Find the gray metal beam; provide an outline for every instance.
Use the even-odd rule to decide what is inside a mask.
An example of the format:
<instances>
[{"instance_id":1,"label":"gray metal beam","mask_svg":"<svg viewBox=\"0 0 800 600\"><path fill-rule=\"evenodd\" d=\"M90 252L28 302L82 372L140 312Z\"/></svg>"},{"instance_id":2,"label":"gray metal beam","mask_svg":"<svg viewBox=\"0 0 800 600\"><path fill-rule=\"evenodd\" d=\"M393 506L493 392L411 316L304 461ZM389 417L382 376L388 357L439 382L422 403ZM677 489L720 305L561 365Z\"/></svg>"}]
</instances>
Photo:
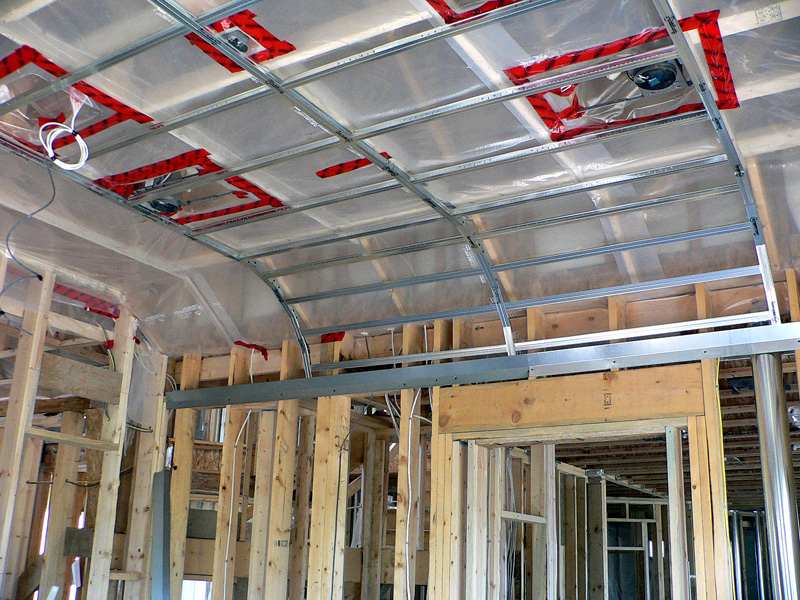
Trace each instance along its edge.
<instances>
[{"instance_id":1,"label":"gray metal beam","mask_svg":"<svg viewBox=\"0 0 800 600\"><path fill-rule=\"evenodd\" d=\"M786 352L800 349L800 323L786 324L684 335L672 337L549 351L511 356L325 376L215 388L167 392L167 408L202 408L299 398L304 399L324 396L373 393L402 389L485 383L526 379L532 376L558 375L694 361L713 358L734 358L764 353Z\"/></svg>"},{"instance_id":2,"label":"gray metal beam","mask_svg":"<svg viewBox=\"0 0 800 600\"><path fill-rule=\"evenodd\" d=\"M152 498L151 573L151 592L150 596L152 600L170 600L170 505L171 471L157 471L153 477Z\"/></svg>"},{"instance_id":3,"label":"gray metal beam","mask_svg":"<svg viewBox=\"0 0 800 600\"><path fill-rule=\"evenodd\" d=\"M760 219L747 170L723 117L717 105L712 86L708 80L704 71L700 66L681 27L669 0L652 0L678 53L680 59L690 76L713 125L718 138L727 156L737 180L752 227L753 238L768 306L771 313L773 323L780 323L780 314L771 267L763 232L763 226Z\"/></svg>"}]
</instances>

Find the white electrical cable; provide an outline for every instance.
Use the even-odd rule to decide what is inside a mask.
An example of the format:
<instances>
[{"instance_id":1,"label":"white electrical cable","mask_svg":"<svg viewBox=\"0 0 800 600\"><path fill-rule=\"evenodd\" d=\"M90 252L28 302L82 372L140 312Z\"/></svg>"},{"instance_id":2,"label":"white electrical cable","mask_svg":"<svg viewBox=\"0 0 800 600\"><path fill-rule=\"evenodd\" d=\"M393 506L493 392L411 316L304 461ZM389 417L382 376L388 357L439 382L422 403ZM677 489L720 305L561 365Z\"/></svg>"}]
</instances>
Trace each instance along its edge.
<instances>
[{"instance_id":1,"label":"white electrical cable","mask_svg":"<svg viewBox=\"0 0 800 600\"><path fill-rule=\"evenodd\" d=\"M39 139L48 157L60 168L71 171L81 169L86 163L89 156L89 149L84 139L74 130L75 124L80 107L74 110L70 125L56 122L48 122L43 124L39 129ZM55 152L53 146L56 140L63 135L73 135L80 149L80 156L77 163L68 163L56 158ZM46 134L44 130L48 130Z\"/></svg>"}]
</instances>

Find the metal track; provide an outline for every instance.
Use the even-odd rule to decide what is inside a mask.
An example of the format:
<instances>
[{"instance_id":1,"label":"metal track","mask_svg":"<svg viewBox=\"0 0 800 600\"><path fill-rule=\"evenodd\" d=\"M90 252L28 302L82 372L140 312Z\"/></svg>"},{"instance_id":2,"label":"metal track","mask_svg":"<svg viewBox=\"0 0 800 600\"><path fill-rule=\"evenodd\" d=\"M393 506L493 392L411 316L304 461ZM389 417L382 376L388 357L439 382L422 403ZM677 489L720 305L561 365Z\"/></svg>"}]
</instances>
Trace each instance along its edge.
<instances>
[{"instance_id":1,"label":"metal track","mask_svg":"<svg viewBox=\"0 0 800 600\"><path fill-rule=\"evenodd\" d=\"M780 323L780 314L774 282L761 222L756 205L748 173L730 132L718 107L711 86L693 53L686 36L682 29L669 0L652 0L655 7L678 53L680 59L690 76L713 125L717 136L733 169L743 198L747 214L752 226L753 237L767 303L773 323Z\"/></svg>"}]
</instances>

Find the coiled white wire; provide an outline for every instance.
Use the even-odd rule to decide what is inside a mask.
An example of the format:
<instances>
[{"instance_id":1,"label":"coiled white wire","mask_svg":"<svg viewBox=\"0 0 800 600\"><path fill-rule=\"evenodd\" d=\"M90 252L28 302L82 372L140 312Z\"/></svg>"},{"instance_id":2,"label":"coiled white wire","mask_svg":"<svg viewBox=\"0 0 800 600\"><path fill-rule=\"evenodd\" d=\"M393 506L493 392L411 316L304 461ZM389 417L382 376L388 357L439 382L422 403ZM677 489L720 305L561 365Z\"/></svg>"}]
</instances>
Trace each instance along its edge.
<instances>
[{"instance_id":1,"label":"coiled white wire","mask_svg":"<svg viewBox=\"0 0 800 600\"><path fill-rule=\"evenodd\" d=\"M82 168L88 159L89 155L89 150L85 141L74 129L76 119L79 111L75 109L70 125L56 122L48 122L43 124L39 129L39 139L48 157L59 167L65 170L76 170ZM75 138L80 150L80 155L77 163L68 163L56 158L53 146L57 138L63 135L73 135Z\"/></svg>"}]
</instances>

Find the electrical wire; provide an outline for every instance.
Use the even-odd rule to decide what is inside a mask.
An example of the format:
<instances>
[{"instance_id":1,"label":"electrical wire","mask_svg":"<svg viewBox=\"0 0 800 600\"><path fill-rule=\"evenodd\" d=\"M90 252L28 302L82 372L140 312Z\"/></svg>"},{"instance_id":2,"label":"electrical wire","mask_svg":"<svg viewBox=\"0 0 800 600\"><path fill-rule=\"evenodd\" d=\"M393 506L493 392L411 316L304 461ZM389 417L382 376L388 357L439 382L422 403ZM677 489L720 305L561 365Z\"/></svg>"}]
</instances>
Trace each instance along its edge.
<instances>
[{"instance_id":1,"label":"electrical wire","mask_svg":"<svg viewBox=\"0 0 800 600\"><path fill-rule=\"evenodd\" d=\"M39 128L39 139L47 156L52 160L55 165L65 170L72 171L82 168L87 162L89 155L89 149L83 137L75 131L75 123L82 104L77 106L73 105L73 113L71 121L69 125L53 121L45 123ZM79 147L80 153L78 161L74 163L68 163L57 158L53 147L56 140L63 135L73 135Z\"/></svg>"},{"instance_id":2,"label":"electrical wire","mask_svg":"<svg viewBox=\"0 0 800 600\"><path fill-rule=\"evenodd\" d=\"M28 220L50 207L55 200L56 194L56 189L51 170L47 167L47 171L52 191L50 198L44 205L18 220L11 228L8 232L5 238L6 251L9 257L18 265L26 271L32 274L16 280L6 285L0 292L0 297L11 287L23 281L36 278L42 281L43 279L42 275L26 265L18 259L11 248L10 241L11 237L18 227ZM2 311L0 308L0 315Z\"/></svg>"}]
</instances>

